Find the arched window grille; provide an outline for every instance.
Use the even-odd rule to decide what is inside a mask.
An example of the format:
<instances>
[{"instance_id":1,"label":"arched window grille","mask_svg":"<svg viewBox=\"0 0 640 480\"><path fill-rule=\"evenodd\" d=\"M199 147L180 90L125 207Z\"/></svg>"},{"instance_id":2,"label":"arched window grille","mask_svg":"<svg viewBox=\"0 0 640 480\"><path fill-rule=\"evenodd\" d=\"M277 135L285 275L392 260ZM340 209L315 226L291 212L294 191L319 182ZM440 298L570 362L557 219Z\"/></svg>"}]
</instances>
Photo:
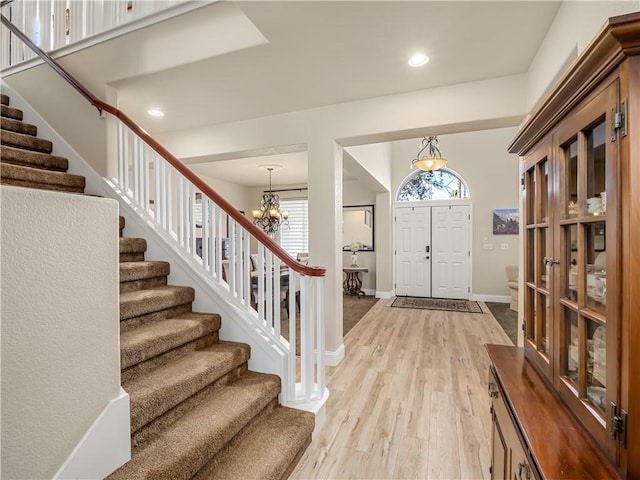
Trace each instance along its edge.
<instances>
[{"instance_id":1,"label":"arched window grille","mask_svg":"<svg viewBox=\"0 0 640 480\"><path fill-rule=\"evenodd\" d=\"M445 168L433 171L426 171L418 170L408 178L399 190L397 197L397 201L401 202L416 201L431 201L470 198L469 191L465 181L458 175L450 169Z\"/></svg>"}]
</instances>

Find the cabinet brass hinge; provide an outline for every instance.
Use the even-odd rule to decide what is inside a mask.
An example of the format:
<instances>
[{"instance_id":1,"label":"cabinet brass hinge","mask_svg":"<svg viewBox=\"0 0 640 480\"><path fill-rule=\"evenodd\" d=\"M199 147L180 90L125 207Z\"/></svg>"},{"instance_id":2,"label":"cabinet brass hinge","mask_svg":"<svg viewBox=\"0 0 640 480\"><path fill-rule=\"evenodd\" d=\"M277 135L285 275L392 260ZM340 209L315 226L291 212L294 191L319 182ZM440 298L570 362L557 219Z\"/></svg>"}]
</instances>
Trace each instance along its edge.
<instances>
[{"instance_id":1,"label":"cabinet brass hinge","mask_svg":"<svg viewBox=\"0 0 640 480\"><path fill-rule=\"evenodd\" d=\"M612 107L611 114L611 141L614 142L616 141L616 133L619 132L621 137L627 136L627 100L625 99L620 102L620 109L618 110L616 106Z\"/></svg>"},{"instance_id":2,"label":"cabinet brass hinge","mask_svg":"<svg viewBox=\"0 0 640 480\"><path fill-rule=\"evenodd\" d=\"M624 409L620 409L620 415L617 415L617 405L612 401L610 405L611 417L611 436L616 439L621 444L623 448L626 448L627 442L627 438L626 434L627 428L627 421L628 413Z\"/></svg>"}]
</instances>

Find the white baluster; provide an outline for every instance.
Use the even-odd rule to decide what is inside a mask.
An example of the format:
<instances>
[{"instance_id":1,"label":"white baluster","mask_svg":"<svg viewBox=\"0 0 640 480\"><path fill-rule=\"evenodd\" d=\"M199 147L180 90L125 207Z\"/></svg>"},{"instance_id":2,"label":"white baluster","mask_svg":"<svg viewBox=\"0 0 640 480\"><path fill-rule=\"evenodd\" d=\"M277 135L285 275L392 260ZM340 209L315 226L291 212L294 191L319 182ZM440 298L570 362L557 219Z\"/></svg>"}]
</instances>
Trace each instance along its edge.
<instances>
[{"instance_id":1,"label":"white baluster","mask_svg":"<svg viewBox=\"0 0 640 480\"><path fill-rule=\"evenodd\" d=\"M202 224L201 228L202 236L201 242L202 250L202 255L203 265L206 272L211 273L211 268L212 268L210 256L210 202L209 198L202 194L201 199L201 218Z\"/></svg>"},{"instance_id":2,"label":"white baluster","mask_svg":"<svg viewBox=\"0 0 640 480\"><path fill-rule=\"evenodd\" d=\"M235 281L237 296L238 300L242 303L244 294L243 287L243 265L242 242L242 235L239 226L235 220L230 217L229 220L232 230L234 233L234 240L235 250L233 258L235 265L235 270L236 274Z\"/></svg>"},{"instance_id":3,"label":"white baluster","mask_svg":"<svg viewBox=\"0 0 640 480\"><path fill-rule=\"evenodd\" d=\"M250 236L246 230L240 226L243 240L244 264L244 275L243 279L245 296L244 294L244 304L247 310L252 307L251 297L252 299L252 286L251 273L252 269L250 253Z\"/></svg>"},{"instance_id":4,"label":"white baluster","mask_svg":"<svg viewBox=\"0 0 640 480\"><path fill-rule=\"evenodd\" d=\"M143 143L143 161L142 178L144 209L149 218L152 218L154 209L151 208L150 199L150 158L151 150Z\"/></svg>"},{"instance_id":5,"label":"white baluster","mask_svg":"<svg viewBox=\"0 0 640 480\"><path fill-rule=\"evenodd\" d=\"M173 226L173 197L171 177L172 175L172 168L165 160L162 164L164 169L163 174L163 179L165 183L164 195L163 197L164 205L163 209L165 213L164 228L166 232L171 233Z\"/></svg>"},{"instance_id":6,"label":"white baluster","mask_svg":"<svg viewBox=\"0 0 640 480\"><path fill-rule=\"evenodd\" d=\"M313 313L311 299L311 284L310 277L303 277L301 294L302 300L300 344L301 346L301 374L302 390L304 395L305 401L309 402L313 383L313 332L310 326L310 320Z\"/></svg>"},{"instance_id":7,"label":"white baluster","mask_svg":"<svg viewBox=\"0 0 640 480\"><path fill-rule=\"evenodd\" d=\"M188 187L187 191L188 211L188 216L187 243L188 247L187 249L192 257L196 257L196 238L195 205L195 186L185 178Z\"/></svg>"},{"instance_id":8,"label":"white baluster","mask_svg":"<svg viewBox=\"0 0 640 480\"><path fill-rule=\"evenodd\" d=\"M227 216L227 225L229 248L229 277L228 282L231 290L234 296L236 295L236 253L235 232L233 226Z\"/></svg>"},{"instance_id":9,"label":"white baluster","mask_svg":"<svg viewBox=\"0 0 640 480\"><path fill-rule=\"evenodd\" d=\"M318 389L318 399L322 398L324 394L325 386L324 344L325 334L323 318L324 318L324 277L313 277L314 290L316 293L314 300L316 308L316 314L315 318L316 326L316 353L317 357L316 364L316 374Z\"/></svg>"},{"instance_id":10,"label":"white baluster","mask_svg":"<svg viewBox=\"0 0 640 480\"><path fill-rule=\"evenodd\" d=\"M181 177L179 181L178 202L178 217L177 219L178 223L177 228L178 238L178 242L179 246L184 248L184 188L184 184Z\"/></svg>"},{"instance_id":11,"label":"white baluster","mask_svg":"<svg viewBox=\"0 0 640 480\"><path fill-rule=\"evenodd\" d=\"M133 184L133 197L136 203L140 206L142 205L141 196L142 189L141 186L141 158L140 151L142 142L138 136L134 136L133 141L133 167L134 165L133 175L134 179Z\"/></svg>"},{"instance_id":12,"label":"white baluster","mask_svg":"<svg viewBox=\"0 0 640 480\"><path fill-rule=\"evenodd\" d=\"M258 319L264 322L266 317L265 306L265 274L266 270L265 253L265 248L263 244L259 243L258 246L257 285Z\"/></svg>"},{"instance_id":13,"label":"white baluster","mask_svg":"<svg viewBox=\"0 0 640 480\"><path fill-rule=\"evenodd\" d=\"M273 278L274 284L273 302L274 304L274 324L273 322L275 336L279 339L280 338L281 322L281 266L280 259L274 256Z\"/></svg>"},{"instance_id":14,"label":"white baluster","mask_svg":"<svg viewBox=\"0 0 640 480\"><path fill-rule=\"evenodd\" d=\"M163 187L163 183L161 179L161 169L160 165L162 161L158 154L154 154L153 157L154 183L155 187L154 204L154 219L157 225L158 225L162 228L164 228L162 219L164 214L162 207L162 198L164 194Z\"/></svg>"},{"instance_id":15,"label":"white baluster","mask_svg":"<svg viewBox=\"0 0 640 480\"><path fill-rule=\"evenodd\" d=\"M271 252L266 252L266 269L264 273L266 280L265 290L266 300L266 325L269 332L272 333L273 331L273 256Z\"/></svg>"},{"instance_id":16,"label":"white baluster","mask_svg":"<svg viewBox=\"0 0 640 480\"><path fill-rule=\"evenodd\" d=\"M299 275L290 268L289 275L289 349L287 369L288 369L288 381L283 387L289 400L293 400L295 396L296 370L296 353L297 334L296 323L298 320L296 316L296 294L295 289L296 281L300 281Z\"/></svg>"},{"instance_id":17,"label":"white baluster","mask_svg":"<svg viewBox=\"0 0 640 480\"><path fill-rule=\"evenodd\" d=\"M214 235L215 241L214 249L213 251L215 256L216 268L215 267L216 276L220 282L223 278L223 269L222 265L223 253L223 245L221 236L222 228L222 213L220 208L217 204L214 211L215 213L214 223L215 229Z\"/></svg>"},{"instance_id":18,"label":"white baluster","mask_svg":"<svg viewBox=\"0 0 640 480\"><path fill-rule=\"evenodd\" d=\"M124 191L124 185L123 181L125 168L125 144L124 137L125 133L124 128L125 130L124 124L118 121L117 138L118 146L117 150L118 154L118 176L117 183L120 189Z\"/></svg>"},{"instance_id":19,"label":"white baluster","mask_svg":"<svg viewBox=\"0 0 640 480\"><path fill-rule=\"evenodd\" d=\"M127 197L130 197L129 180L129 130L125 127L123 130L123 135L122 139L123 143L123 159L124 169L122 173L122 182L123 190Z\"/></svg>"}]
</instances>

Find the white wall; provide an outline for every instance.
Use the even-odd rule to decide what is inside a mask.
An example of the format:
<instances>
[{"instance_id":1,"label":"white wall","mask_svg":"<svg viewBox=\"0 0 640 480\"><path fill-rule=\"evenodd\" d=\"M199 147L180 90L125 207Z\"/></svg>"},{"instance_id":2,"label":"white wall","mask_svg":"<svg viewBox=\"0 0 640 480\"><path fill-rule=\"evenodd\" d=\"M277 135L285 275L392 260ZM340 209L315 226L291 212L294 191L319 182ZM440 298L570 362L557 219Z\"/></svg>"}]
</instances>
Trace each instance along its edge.
<instances>
[{"instance_id":1,"label":"white wall","mask_svg":"<svg viewBox=\"0 0 640 480\"><path fill-rule=\"evenodd\" d=\"M114 200L2 186L1 251L2 446L2 478L52 478L108 403L120 395L118 231L118 205Z\"/></svg>"},{"instance_id":2,"label":"white wall","mask_svg":"<svg viewBox=\"0 0 640 480\"><path fill-rule=\"evenodd\" d=\"M227 200L237 209L245 212L246 214L250 214L253 197L251 188L242 186L229 182L199 174L197 175L214 190Z\"/></svg>"},{"instance_id":3,"label":"white wall","mask_svg":"<svg viewBox=\"0 0 640 480\"><path fill-rule=\"evenodd\" d=\"M371 176L381 187L388 191L391 185L391 145L387 143L362 145L345 148L349 155L362 166L367 176ZM360 178L359 172L354 171L353 174ZM346 167L348 171L350 167Z\"/></svg>"},{"instance_id":4,"label":"white wall","mask_svg":"<svg viewBox=\"0 0 640 480\"><path fill-rule=\"evenodd\" d=\"M640 4L639 0L629 1L596 1L584 2L564 1L536 54L529 68L527 80L527 108L530 110L562 74L564 70L584 49L603 26L609 17L629 13L640 10Z\"/></svg>"},{"instance_id":5,"label":"white wall","mask_svg":"<svg viewBox=\"0 0 640 480\"><path fill-rule=\"evenodd\" d=\"M508 296L505 268L506 264L518 264L519 235L493 235L492 226L492 210L498 208L519 208L519 172L518 157L507 153L507 147L517 132L517 128L498 129L439 136L438 141L443 156L448 159L448 167L460 175L467 183L471 195L472 209L472 296ZM411 160L420 148L420 139L393 143L393 195L394 200L398 189L410 173ZM493 243L493 250L483 250L483 243ZM501 250L500 246L504 243L508 245L508 250Z\"/></svg>"}]
</instances>

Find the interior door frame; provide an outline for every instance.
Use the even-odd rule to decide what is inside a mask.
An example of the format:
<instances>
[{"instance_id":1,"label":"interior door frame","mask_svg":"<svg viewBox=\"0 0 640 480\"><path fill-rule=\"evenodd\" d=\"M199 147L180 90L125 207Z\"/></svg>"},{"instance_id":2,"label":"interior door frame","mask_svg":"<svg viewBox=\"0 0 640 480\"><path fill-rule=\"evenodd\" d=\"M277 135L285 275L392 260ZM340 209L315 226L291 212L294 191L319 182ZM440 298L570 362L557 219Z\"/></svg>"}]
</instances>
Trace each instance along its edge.
<instances>
[{"instance_id":1,"label":"interior door frame","mask_svg":"<svg viewBox=\"0 0 640 480\"><path fill-rule=\"evenodd\" d=\"M450 199L452 200L420 201L394 202L393 207L393 254L393 289L392 296L396 295L395 287L397 279L396 276L396 241L397 243L395 228L395 224L396 212L398 208L417 207L452 206L468 206L469 210L469 239L468 237L470 255L469 258L469 269L468 273L469 277L469 298L473 297L473 285L472 281L473 277L473 206L471 199Z\"/></svg>"}]
</instances>

